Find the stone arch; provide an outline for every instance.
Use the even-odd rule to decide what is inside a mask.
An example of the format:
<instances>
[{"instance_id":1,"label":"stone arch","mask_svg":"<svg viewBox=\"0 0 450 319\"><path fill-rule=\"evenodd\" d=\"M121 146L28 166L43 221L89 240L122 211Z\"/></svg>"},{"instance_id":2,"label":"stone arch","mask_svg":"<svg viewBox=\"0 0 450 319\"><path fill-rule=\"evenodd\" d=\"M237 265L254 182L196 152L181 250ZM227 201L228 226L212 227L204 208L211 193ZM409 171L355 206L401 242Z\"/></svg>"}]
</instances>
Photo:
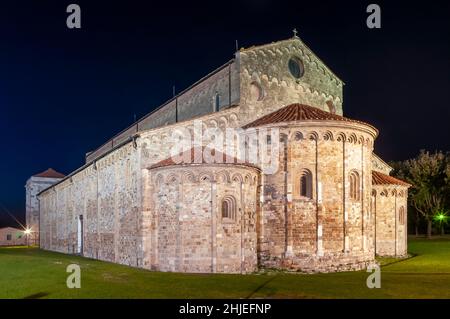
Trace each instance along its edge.
<instances>
[{"instance_id":1,"label":"stone arch","mask_svg":"<svg viewBox=\"0 0 450 319\"><path fill-rule=\"evenodd\" d=\"M346 140L346 134L343 132L339 132L337 135L336 140L340 142L345 142Z\"/></svg>"},{"instance_id":2,"label":"stone arch","mask_svg":"<svg viewBox=\"0 0 450 319\"><path fill-rule=\"evenodd\" d=\"M312 173L309 169L305 168L303 168L300 172L299 191L299 195L302 197L311 199L313 194L313 184Z\"/></svg>"},{"instance_id":3,"label":"stone arch","mask_svg":"<svg viewBox=\"0 0 450 319\"><path fill-rule=\"evenodd\" d=\"M357 143L357 137L355 133L351 133L349 137L348 138L348 142L351 143Z\"/></svg>"},{"instance_id":4,"label":"stone arch","mask_svg":"<svg viewBox=\"0 0 450 319\"><path fill-rule=\"evenodd\" d=\"M235 173L234 175L233 173L232 180L234 182L242 183L243 182L243 178L241 174L237 173Z\"/></svg>"},{"instance_id":5,"label":"stone arch","mask_svg":"<svg viewBox=\"0 0 450 319\"><path fill-rule=\"evenodd\" d=\"M160 138L155 134L156 135L152 135L150 138L151 143L152 145L157 144L160 142Z\"/></svg>"},{"instance_id":6,"label":"stone arch","mask_svg":"<svg viewBox=\"0 0 450 319\"><path fill-rule=\"evenodd\" d=\"M356 201L360 200L361 196L360 191L361 182L359 173L355 170L351 170L349 174L349 184L350 182L349 191L349 196L352 200Z\"/></svg>"},{"instance_id":7,"label":"stone arch","mask_svg":"<svg viewBox=\"0 0 450 319\"><path fill-rule=\"evenodd\" d=\"M215 180L213 175L212 174L207 172L202 172L204 173L200 173L199 178L199 182L213 182Z\"/></svg>"},{"instance_id":8,"label":"stone arch","mask_svg":"<svg viewBox=\"0 0 450 319\"><path fill-rule=\"evenodd\" d=\"M233 113L229 115L229 124L232 125L237 125L238 116L234 113Z\"/></svg>"},{"instance_id":9,"label":"stone arch","mask_svg":"<svg viewBox=\"0 0 450 319\"><path fill-rule=\"evenodd\" d=\"M216 120L212 119L209 121L209 126L215 128L219 127L218 126L218 122Z\"/></svg>"},{"instance_id":10,"label":"stone arch","mask_svg":"<svg viewBox=\"0 0 450 319\"><path fill-rule=\"evenodd\" d=\"M166 178L166 183L171 184L178 184L180 183L180 179L178 175L174 173L170 173Z\"/></svg>"},{"instance_id":11,"label":"stone arch","mask_svg":"<svg viewBox=\"0 0 450 319\"><path fill-rule=\"evenodd\" d=\"M237 210L237 202L234 196L230 195L227 195L222 198L221 203L221 218L227 220L236 220Z\"/></svg>"},{"instance_id":12,"label":"stone arch","mask_svg":"<svg viewBox=\"0 0 450 319\"><path fill-rule=\"evenodd\" d=\"M247 184L252 184L253 179L252 178L251 174L247 173L244 178L244 183Z\"/></svg>"},{"instance_id":13,"label":"stone arch","mask_svg":"<svg viewBox=\"0 0 450 319\"><path fill-rule=\"evenodd\" d=\"M225 116L221 116L219 119L219 127L224 128L222 127L227 127L228 125L228 120Z\"/></svg>"},{"instance_id":14,"label":"stone arch","mask_svg":"<svg viewBox=\"0 0 450 319\"><path fill-rule=\"evenodd\" d=\"M330 131L326 131L323 136L323 139L326 141L332 141L334 140L333 133Z\"/></svg>"},{"instance_id":15,"label":"stone arch","mask_svg":"<svg viewBox=\"0 0 450 319\"><path fill-rule=\"evenodd\" d=\"M304 139L304 136L302 132L298 131L296 131L296 132L291 135L293 135L293 139L296 141L300 141Z\"/></svg>"},{"instance_id":16,"label":"stone arch","mask_svg":"<svg viewBox=\"0 0 450 319\"><path fill-rule=\"evenodd\" d=\"M365 141L364 136L360 135L358 139L358 144L360 144L364 145L365 143Z\"/></svg>"},{"instance_id":17,"label":"stone arch","mask_svg":"<svg viewBox=\"0 0 450 319\"><path fill-rule=\"evenodd\" d=\"M218 172L216 175L216 181L218 182L229 183L230 181L230 177L228 172L223 170L223 171Z\"/></svg>"},{"instance_id":18,"label":"stone arch","mask_svg":"<svg viewBox=\"0 0 450 319\"><path fill-rule=\"evenodd\" d=\"M182 178L183 182L194 183L196 181L195 174L191 171L183 171L182 176Z\"/></svg>"},{"instance_id":19,"label":"stone arch","mask_svg":"<svg viewBox=\"0 0 450 319\"><path fill-rule=\"evenodd\" d=\"M318 141L319 139L319 135L316 131L312 131L308 133L308 139L311 140Z\"/></svg>"}]
</instances>

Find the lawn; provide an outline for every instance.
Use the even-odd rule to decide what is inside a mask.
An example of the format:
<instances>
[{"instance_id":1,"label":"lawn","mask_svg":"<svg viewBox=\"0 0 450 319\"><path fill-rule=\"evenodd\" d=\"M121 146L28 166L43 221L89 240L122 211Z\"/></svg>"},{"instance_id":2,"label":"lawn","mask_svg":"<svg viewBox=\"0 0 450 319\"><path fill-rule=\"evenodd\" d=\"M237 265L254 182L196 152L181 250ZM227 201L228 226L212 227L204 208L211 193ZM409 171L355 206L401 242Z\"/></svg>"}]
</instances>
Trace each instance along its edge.
<instances>
[{"instance_id":1,"label":"lawn","mask_svg":"<svg viewBox=\"0 0 450 319\"><path fill-rule=\"evenodd\" d=\"M450 238L430 239L410 239L409 244L409 251L416 256L405 260L382 260L389 263L381 268L381 289L369 289L366 285L368 273L364 271L313 275L274 272L246 275L188 274L154 272L68 255L44 251L34 248L0 248L0 298L450 298ZM79 264L81 268L81 289L67 289L66 284L66 266L73 263Z\"/></svg>"}]
</instances>

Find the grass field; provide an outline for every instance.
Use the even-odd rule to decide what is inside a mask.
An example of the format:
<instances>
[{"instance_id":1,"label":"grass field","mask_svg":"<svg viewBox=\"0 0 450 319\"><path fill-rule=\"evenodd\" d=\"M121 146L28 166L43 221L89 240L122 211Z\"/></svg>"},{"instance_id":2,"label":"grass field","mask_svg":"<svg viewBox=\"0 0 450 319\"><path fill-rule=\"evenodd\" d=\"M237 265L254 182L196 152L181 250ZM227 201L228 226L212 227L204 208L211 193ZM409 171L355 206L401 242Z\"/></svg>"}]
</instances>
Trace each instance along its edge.
<instances>
[{"instance_id":1,"label":"grass field","mask_svg":"<svg viewBox=\"0 0 450 319\"><path fill-rule=\"evenodd\" d=\"M381 289L368 289L365 282L369 273L364 271L313 275L270 272L262 274L240 275L184 274L154 272L73 256L43 251L33 248L0 248L0 298L450 298L450 238L428 239L410 239L409 244L409 251L416 256L402 261L382 260L389 263L381 268ZM81 289L67 289L66 284L66 266L74 262L81 266Z\"/></svg>"}]
</instances>

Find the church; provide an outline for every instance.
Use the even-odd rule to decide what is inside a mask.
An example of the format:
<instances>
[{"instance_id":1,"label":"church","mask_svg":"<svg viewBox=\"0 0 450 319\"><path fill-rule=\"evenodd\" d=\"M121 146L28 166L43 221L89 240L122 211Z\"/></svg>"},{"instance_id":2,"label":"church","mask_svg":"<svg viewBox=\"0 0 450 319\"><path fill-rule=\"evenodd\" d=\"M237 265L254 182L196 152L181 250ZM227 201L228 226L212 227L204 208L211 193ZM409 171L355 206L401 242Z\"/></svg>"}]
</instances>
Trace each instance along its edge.
<instances>
[{"instance_id":1,"label":"church","mask_svg":"<svg viewBox=\"0 0 450 319\"><path fill-rule=\"evenodd\" d=\"M113 137L97 148L87 153L85 164L67 176L59 176L48 186L33 195L38 222L32 221L41 249L71 254L157 271L212 273L252 273L263 267L305 272L332 272L364 269L375 260L375 255L400 257L407 255L407 193L410 185L389 175L392 168L374 153L374 143L379 131L370 124L343 116L343 82L294 34L293 38L238 50L232 59Z\"/></svg>"}]
</instances>

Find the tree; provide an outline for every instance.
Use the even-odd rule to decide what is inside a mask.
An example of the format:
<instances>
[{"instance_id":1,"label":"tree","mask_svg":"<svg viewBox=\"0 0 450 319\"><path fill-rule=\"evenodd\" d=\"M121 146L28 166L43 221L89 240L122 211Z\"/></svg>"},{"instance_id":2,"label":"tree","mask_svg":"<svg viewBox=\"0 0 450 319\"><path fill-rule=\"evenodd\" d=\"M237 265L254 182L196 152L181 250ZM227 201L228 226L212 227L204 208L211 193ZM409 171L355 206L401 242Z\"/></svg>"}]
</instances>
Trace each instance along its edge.
<instances>
[{"instance_id":1,"label":"tree","mask_svg":"<svg viewBox=\"0 0 450 319\"><path fill-rule=\"evenodd\" d=\"M449 208L450 190L449 184L450 180L450 162L448 154L437 152L430 154L430 152L422 150L419 155L415 158L401 162L393 163L394 171L395 175L406 180L412 185L409 191L409 200L413 208L427 221L427 238L431 237L433 221L436 215L444 212Z\"/></svg>"}]
</instances>

